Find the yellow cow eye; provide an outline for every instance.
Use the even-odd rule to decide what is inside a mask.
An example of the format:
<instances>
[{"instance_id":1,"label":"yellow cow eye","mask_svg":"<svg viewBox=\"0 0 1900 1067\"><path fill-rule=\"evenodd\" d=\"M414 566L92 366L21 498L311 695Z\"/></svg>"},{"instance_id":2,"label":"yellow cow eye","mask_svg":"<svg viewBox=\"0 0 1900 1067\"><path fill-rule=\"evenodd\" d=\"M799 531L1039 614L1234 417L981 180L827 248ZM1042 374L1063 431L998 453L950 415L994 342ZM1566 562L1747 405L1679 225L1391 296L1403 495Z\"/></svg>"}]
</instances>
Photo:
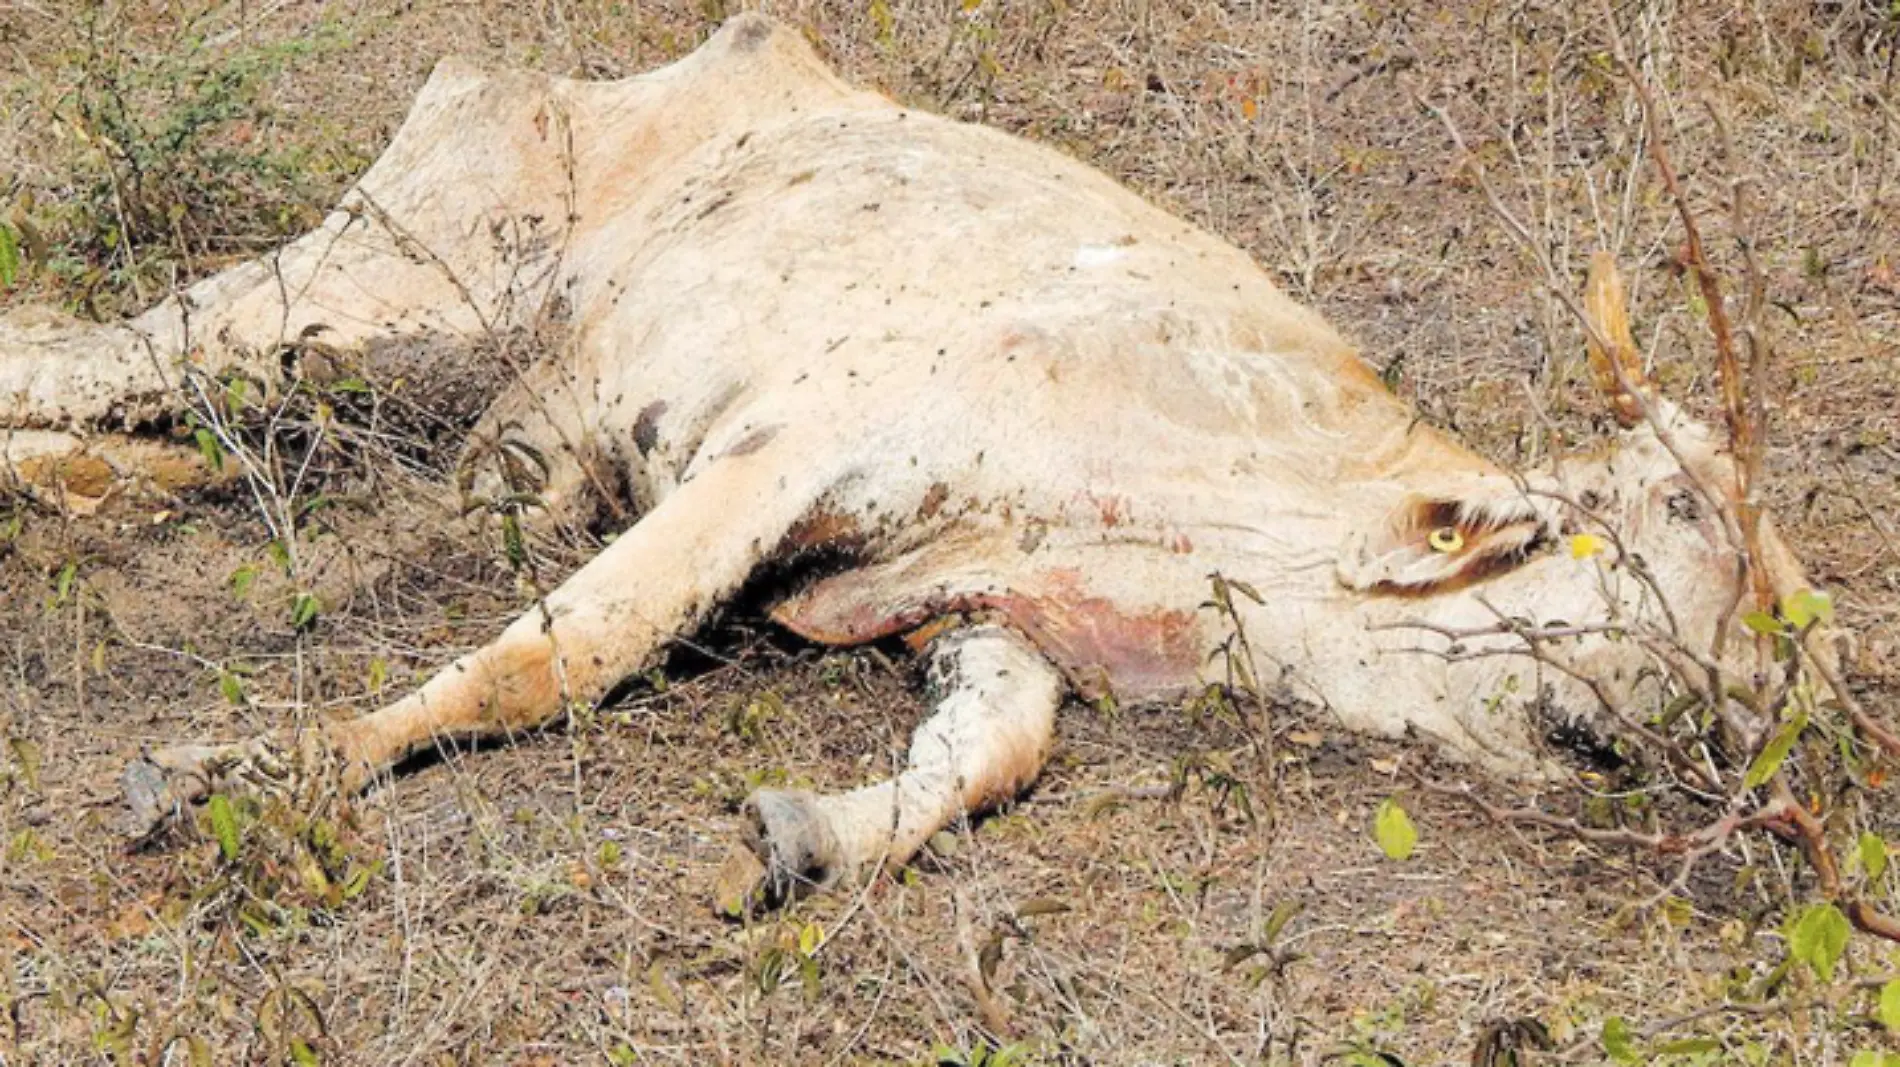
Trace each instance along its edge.
<instances>
[{"instance_id":1,"label":"yellow cow eye","mask_svg":"<svg viewBox=\"0 0 1900 1067\"><path fill-rule=\"evenodd\" d=\"M1435 552L1450 554L1460 551L1464 545L1464 540L1460 531L1455 526L1445 526L1433 530L1428 537L1428 543Z\"/></svg>"}]
</instances>

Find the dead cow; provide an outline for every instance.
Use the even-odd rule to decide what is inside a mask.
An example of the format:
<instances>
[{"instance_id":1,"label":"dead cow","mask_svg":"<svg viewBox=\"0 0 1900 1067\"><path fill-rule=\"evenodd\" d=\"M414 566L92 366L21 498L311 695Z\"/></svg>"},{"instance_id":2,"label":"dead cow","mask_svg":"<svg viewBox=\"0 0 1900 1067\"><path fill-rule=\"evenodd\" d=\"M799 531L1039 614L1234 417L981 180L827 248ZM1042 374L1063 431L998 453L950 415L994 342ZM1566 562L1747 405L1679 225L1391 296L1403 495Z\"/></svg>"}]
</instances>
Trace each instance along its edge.
<instances>
[{"instance_id":1,"label":"dead cow","mask_svg":"<svg viewBox=\"0 0 1900 1067\"><path fill-rule=\"evenodd\" d=\"M1058 152L847 88L792 31L742 15L685 60L636 78L599 84L441 63L390 147L319 229L271 256L213 277L123 326L82 327L16 315L0 322L0 383L19 454L58 454L91 430L132 425L176 405L186 375L273 374L274 351L306 335L340 350L423 332L471 339L528 322L559 300L571 315L572 341L515 380L477 428L545 457L544 501L572 510L599 484L625 487L639 520L497 638L391 705L308 736L164 750L131 765L125 785L139 821L151 826L252 763L324 761L351 791L439 737L479 737L528 728L644 669L766 566L800 576L772 617L806 639L846 646L929 627L930 714L898 778L834 796L760 789L745 806L754 879L772 895L905 861L947 822L1010 798L1039 775L1065 694L1111 694L1123 704L1183 698L1208 683L1233 620L1203 609L1212 574L1247 583L1236 607L1271 684L1361 732L1416 732L1499 773L1537 773L1546 731L1612 702L1641 706L1661 685L1649 648L1582 627L1547 663L1509 655L1422 656L1447 640L1399 624L1482 630L1504 620L1660 620L1701 648L1735 603L1739 556L1712 494L1736 478L1715 437L1642 385L1635 365L1597 365L1632 427L1610 452L1525 478L1508 474L1420 422L1319 316L1289 300L1247 256ZM1783 591L1801 584L1799 567L1769 532L1760 565ZM1618 531L1602 553L1569 551L1574 532ZM1502 634L1466 640L1467 653L1517 646Z\"/></svg>"}]
</instances>

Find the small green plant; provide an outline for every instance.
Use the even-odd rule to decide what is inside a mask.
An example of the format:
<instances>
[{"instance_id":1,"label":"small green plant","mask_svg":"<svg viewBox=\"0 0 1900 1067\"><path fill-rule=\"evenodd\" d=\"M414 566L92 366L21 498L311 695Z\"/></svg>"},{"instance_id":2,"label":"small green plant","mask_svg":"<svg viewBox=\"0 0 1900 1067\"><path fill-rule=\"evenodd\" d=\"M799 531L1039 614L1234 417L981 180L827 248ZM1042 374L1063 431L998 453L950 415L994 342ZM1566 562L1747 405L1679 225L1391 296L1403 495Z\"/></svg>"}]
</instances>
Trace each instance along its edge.
<instances>
[{"instance_id":1,"label":"small green plant","mask_svg":"<svg viewBox=\"0 0 1900 1067\"><path fill-rule=\"evenodd\" d=\"M1242 972L1248 985L1257 986L1268 979L1281 977L1290 965L1304 958L1303 954L1279 946L1278 942L1289 923L1305 909L1305 902L1293 897L1276 903L1257 939L1236 945L1223 954L1222 972L1232 972L1253 960L1253 965Z\"/></svg>"},{"instance_id":2,"label":"small green plant","mask_svg":"<svg viewBox=\"0 0 1900 1067\"><path fill-rule=\"evenodd\" d=\"M751 745L761 741L770 725L783 717L786 709L782 697L774 690L767 690L747 700L736 700L728 707L724 722L725 732Z\"/></svg>"},{"instance_id":3,"label":"small green plant","mask_svg":"<svg viewBox=\"0 0 1900 1067\"><path fill-rule=\"evenodd\" d=\"M207 806L207 820L222 856L227 863L236 862L240 851L240 830L236 813L228 797L221 793L210 796Z\"/></svg>"},{"instance_id":4,"label":"small green plant","mask_svg":"<svg viewBox=\"0 0 1900 1067\"><path fill-rule=\"evenodd\" d=\"M295 62L348 45L349 40L330 23L301 38L235 45L214 39L198 26L205 11L180 14L166 47L155 48L121 6L88 0L76 4L62 47L42 57L43 105L66 136L68 180L57 188L21 190L0 230L0 290L40 277L98 318L136 310L166 292L176 274L189 279L309 227L317 218L311 204L324 202L362 166L358 153L316 151L302 133L292 138L280 128L265 90Z\"/></svg>"},{"instance_id":5,"label":"small green plant","mask_svg":"<svg viewBox=\"0 0 1900 1067\"><path fill-rule=\"evenodd\" d=\"M806 923L796 927L788 925L780 930L778 936L749 962L748 971L761 995L769 996L789 980L795 978L799 981L807 1001L815 1001L821 992L822 974L817 954L826 939L822 928L815 923Z\"/></svg>"}]
</instances>

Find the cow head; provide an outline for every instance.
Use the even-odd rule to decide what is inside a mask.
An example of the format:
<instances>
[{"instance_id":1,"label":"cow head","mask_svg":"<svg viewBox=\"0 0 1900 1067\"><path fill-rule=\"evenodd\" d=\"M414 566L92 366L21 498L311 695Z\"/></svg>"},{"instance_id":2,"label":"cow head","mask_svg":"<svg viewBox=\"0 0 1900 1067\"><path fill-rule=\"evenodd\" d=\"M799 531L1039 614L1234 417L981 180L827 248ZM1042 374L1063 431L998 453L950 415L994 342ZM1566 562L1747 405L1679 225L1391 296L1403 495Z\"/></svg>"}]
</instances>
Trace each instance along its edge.
<instances>
[{"instance_id":1,"label":"cow head","mask_svg":"<svg viewBox=\"0 0 1900 1067\"><path fill-rule=\"evenodd\" d=\"M1361 620L1374 629L1382 653L1402 652L1440 664L1429 706L1407 715L1491 763L1521 766L1518 750L1528 740L1506 721L1604 723L1645 719L1687 677L1707 678L1712 664L1743 687L1775 679L1780 668L1759 637L1741 623L1761 595L1781 599L1807 586L1800 566L1765 517L1749 532L1739 493L1742 471L1726 439L1658 395L1645 380L1629 332L1619 280L1609 256L1592 262L1586 305L1593 328L1590 364L1624 430L1609 447L1525 476L1476 471L1413 486L1373 529L1357 532L1339 559L1337 580L1362 598ZM1507 694L1534 713L1528 718L1495 715Z\"/></svg>"}]
</instances>

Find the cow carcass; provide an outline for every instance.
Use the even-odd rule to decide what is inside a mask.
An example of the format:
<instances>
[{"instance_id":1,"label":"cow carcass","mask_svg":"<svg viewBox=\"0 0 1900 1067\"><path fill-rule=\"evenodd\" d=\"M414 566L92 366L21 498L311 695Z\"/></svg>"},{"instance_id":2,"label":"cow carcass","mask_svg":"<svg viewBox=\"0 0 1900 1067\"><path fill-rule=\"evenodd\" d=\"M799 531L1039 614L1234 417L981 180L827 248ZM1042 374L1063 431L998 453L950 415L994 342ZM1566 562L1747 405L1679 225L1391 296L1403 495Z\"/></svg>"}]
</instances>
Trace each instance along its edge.
<instances>
[{"instance_id":1,"label":"cow carcass","mask_svg":"<svg viewBox=\"0 0 1900 1067\"><path fill-rule=\"evenodd\" d=\"M836 796L761 789L745 807L754 886L776 894L906 860L946 822L1009 798L1038 776L1065 694L1112 695L1123 704L1181 699L1224 672L1215 650L1242 624L1264 683L1360 732L1419 735L1499 773L1538 773L1550 727L1658 699L1657 647L1626 636L1646 621L1702 649L1735 607L1740 557L1714 493L1735 479L1717 439L1637 381L1634 364L1606 370L1623 408L1647 411L1611 450L1540 474L1509 474L1421 422L1319 316L1286 297L1248 256L1056 151L849 89L791 31L742 15L684 60L636 78L595 84L443 61L388 149L320 228L274 254L211 278L123 326L85 327L16 315L0 327L0 388L17 441L41 461L100 429L125 428L177 407L183 385L232 372L269 378L280 346L314 336L335 350L421 333L473 339L528 323L558 302L571 320L571 342L518 374L476 431L538 457L539 497L557 512L609 487L639 519L498 637L389 706L306 735L167 749L133 762L124 782L139 824L149 826L249 767L327 768L350 791L437 738L492 735L533 726L641 671L767 566L796 579L771 616L806 639L845 646L928 628L930 715L897 778ZM1564 620L1577 632L1536 659L1511 654L1510 620ZM1800 569L1769 531L1758 565L1777 589L1798 587ZM1206 610L1211 577L1230 583L1232 612ZM1574 552L1573 534L1593 530L1604 549Z\"/></svg>"}]
</instances>

